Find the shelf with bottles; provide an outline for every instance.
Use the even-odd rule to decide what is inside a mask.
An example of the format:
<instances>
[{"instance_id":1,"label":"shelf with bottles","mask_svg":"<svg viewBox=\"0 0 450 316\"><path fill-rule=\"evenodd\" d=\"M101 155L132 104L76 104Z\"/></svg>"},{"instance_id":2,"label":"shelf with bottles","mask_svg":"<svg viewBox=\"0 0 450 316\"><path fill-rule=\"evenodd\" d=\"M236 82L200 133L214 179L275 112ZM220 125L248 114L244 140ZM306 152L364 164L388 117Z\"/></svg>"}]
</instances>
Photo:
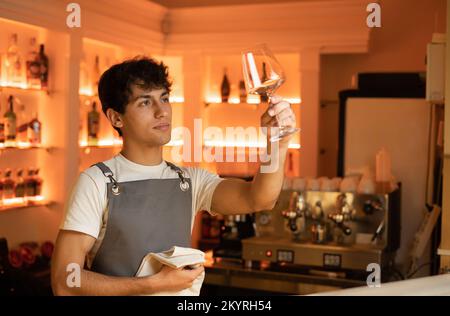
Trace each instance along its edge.
<instances>
[{"instance_id":1,"label":"shelf with bottles","mask_svg":"<svg viewBox=\"0 0 450 316\"><path fill-rule=\"evenodd\" d=\"M7 35L0 38L0 76L0 88L9 89L15 89L35 91L46 91L48 94L49 86L49 59L45 51L45 44L37 40L43 36L40 28L21 25L21 27L14 26L19 23L14 23L4 20L0 20L0 25L3 34Z\"/></svg>"},{"instance_id":2,"label":"shelf with bottles","mask_svg":"<svg viewBox=\"0 0 450 316\"><path fill-rule=\"evenodd\" d=\"M204 101L206 105L221 103L226 104L256 104L268 102L267 100L256 95L247 95L245 84L243 79L241 55L237 54L232 55L215 55L206 57L205 74L206 93ZM300 91L299 54L291 53L286 54L275 54L277 59L283 67L287 79L283 84L276 92L292 104L301 104Z\"/></svg>"},{"instance_id":3,"label":"shelf with bottles","mask_svg":"<svg viewBox=\"0 0 450 316\"><path fill-rule=\"evenodd\" d=\"M51 148L42 147L41 131L42 133L42 124L38 117L38 113L34 102L27 108L29 109L34 105L32 113L35 113L31 116L28 116L29 113L25 104L21 99L11 94L7 98L7 102L3 102L0 94L0 150L22 149L41 148L48 150ZM2 110L1 103L7 103L7 104L4 114L1 114ZM30 103L30 98L25 100Z\"/></svg>"},{"instance_id":4,"label":"shelf with bottles","mask_svg":"<svg viewBox=\"0 0 450 316\"><path fill-rule=\"evenodd\" d=\"M24 169L20 168L16 169L15 177L13 177L13 170L9 168L4 170L4 172L0 171L0 211L12 209L36 206L45 206L50 204L50 201L46 200L44 196L41 195L42 192L43 180L39 175L39 168L29 168L26 175L24 175Z\"/></svg>"}]
</instances>

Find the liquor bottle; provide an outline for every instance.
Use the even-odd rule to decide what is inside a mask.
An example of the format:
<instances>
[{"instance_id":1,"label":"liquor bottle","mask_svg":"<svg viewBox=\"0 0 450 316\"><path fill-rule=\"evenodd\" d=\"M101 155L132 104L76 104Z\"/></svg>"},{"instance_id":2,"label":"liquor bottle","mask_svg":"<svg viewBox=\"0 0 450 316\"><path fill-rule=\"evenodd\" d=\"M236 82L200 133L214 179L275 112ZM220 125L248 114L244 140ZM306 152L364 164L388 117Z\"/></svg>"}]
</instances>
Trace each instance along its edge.
<instances>
[{"instance_id":1,"label":"liquor bottle","mask_svg":"<svg viewBox=\"0 0 450 316\"><path fill-rule=\"evenodd\" d=\"M24 180L25 190L25 197L33 197L34 195L35 189L34 170L31 168L28 169L27 178L26 176Z\"/></svg>"},{"instance_id":2,"label":"liquor bottle","mask_svg":"<svg viewBox=\"0 0 450 316\"><path fill-rule=\"evenodd\" d=\"M14 198L15 194L15 182L11 177L12 172L11 169L6 169L5 171L5 175L3 179L3 199L10 199Z\"/></svg>"},{"instance_id":3,"label":"liquor bottle","mask_svg":"<svg viewBox=\"0 0 450 316\"><path fill-rule=\"evenodd\" d=\"M261 83L263 83L268 80L267 72L266 68L266 64L264 61L262 64L262 69L263 75L262 73ZM260 96L260 99L262 103L267 103L269 100L268 96L266 92L262 92Z\"/></svg>"},{"instance_id":4,"label":"liquor bottle","mask_svg":"<svg viewBox=\"0 0 450 316\"><path fill-rule=\"evenodd\" d=\"M34 174L34 196L40 196L42 192L43 180L39 175L40 168L36 168Z\"/></svg>"},{"instance_id":5,"label":"liquor bottle","mask_svg":"<svg viewBox=\"0 0 450 316\"><path fill-rule=\"evenodd\" d=\"M19 102L19 106L17 118L17 125L16 129L17 139L18 142L27 142L27 131L29 123L26 113L26 108L24 104Z\"/></svg>"},{"instance_id":6,"label":"liquor bottle","mask_svg":"<svg viewBox=\"0 0 450 316\"><path fill-rule=\"evenodd\" d=\"M13 103L14 98L11 94L8 99L9 107L8 111L4 113L5 135L5 146L10 147L11 147L15 146L16 138L16 120L17 120L15 112L14 114Z\"/></svg>"},{"instance_id":7,"label":"liquor bottle","mask_svg":"<svg viewBox=\"0 0 450 316\"><path fill-rule=\"evenodd\" d=\"M22 79L22 59L17 45L18 37L15 32L11 37L9 46L6 55L6 71L7 81L14 84L21 83Z\"/></svg>"},{"instance_id":8,"label":"liquor bottle","mask_svg":"<svg viewBox=\"0 0 450 316\"><path fill-rule=\"evenodd\" d=\"M49 66L49 62L48 58L45 53L44 50L45 49L44 44L40 45L39 55L40 75L40 88L44 90L48 90L48 84Z\"/></svg>"},{"instance_id":9,"label":"liquor bottle","mask_svg":"<svg viewBox=\"0 0 450 316\"><path fill-rule=\"evenodd\" d=\"M27 55L26 64L26 73L27 83L28 87L35 88L40 88L41 84L40 83L40 59L37 51L36 40L33 36L30 40L30 50Z\"/></svg>"},{"instance_id":10,"label":"liquor bottle","mask_svg":"<svg viewBox=\"0 0 450 316\"><path fill-rule=\"evenodd\" d=\"M15 188L15 197L18 198L23 198L25 195L25 185L23 175L23 169L18 169L17 174L17 176Z\"/></svg>"},{"instance_id":11,"label":"liquor bottle","mask_svg":"<svg viewBox=\"0 0 450 316\"><path fill-rule=\"evenodd\" d=\"M242 79L239 83L239 89L240 103L246 103L247 95L246 90L245 83Z\"/></svg>"},{"instance_id":12,"label":"liquor bottle","mask_svg":"<svg viewBox=\"0 0 450 316\"><path fill-rule=\"evenodd\" d=\"M230 93L230 83L227 76L226 71L226 67L224 70L224 73L221 85L221 98L223 103L229 102L228 101Z\"/></svg>"},{"instance_id":13,"label":"liquor bottle","mask_svg":"<svg viewBox=\"0 0 450 316\"><path fill-rule=\"evenodd\" d=\"M96 109L96 102L94 101L92 106L93 106L92 110L88 113L87 119L88 131L88 145L90 146L94 146L98 145L98 138L99 124L99 120L100 118L99 113Z\"/></svg>"},{"instance_id":14,"label":"liquor bottle","mask_svg":"<svg viewBox=\"0 0 450 316\"><path fill-rule=\"evenodd\" d=\"M35 112L34 118L29 122L28 126L27 135L28 141L32 147L36 147L40 145L41 143L41 137L42 123L39 121L37 112Z\"/></svg>"},{"instance_id":15,"label":"liquor bottle","mask_svg":"<svg viewBox=\"0 0 450 316\"><path fill-rule=\"evenodd\" d=\"M96 54L95 58L93 70L92 75L93 79L92 77L93 86L92 88L94 95L98 95L98 85L100 77L100 73L99 56L97 55Z\"/></svg>"}]
</instances>

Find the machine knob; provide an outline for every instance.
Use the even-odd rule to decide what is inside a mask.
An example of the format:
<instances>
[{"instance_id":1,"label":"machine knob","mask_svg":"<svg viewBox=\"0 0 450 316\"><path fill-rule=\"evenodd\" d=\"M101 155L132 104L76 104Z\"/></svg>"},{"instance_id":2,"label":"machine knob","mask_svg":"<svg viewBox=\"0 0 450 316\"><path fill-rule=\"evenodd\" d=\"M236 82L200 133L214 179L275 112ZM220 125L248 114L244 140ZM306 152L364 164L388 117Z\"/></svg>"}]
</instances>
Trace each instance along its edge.
<instances>
[{"instance_id":1,"label":"machine knob","mask_svg":"<svg viewBox=\"0 0 450 316\"><path fill-rule=\"evenodd\" d=\"M289 227L292 232L296 232L298 229L298 227L296 223L294 222L296 221L290 220L289 223Z\"/></svg>"},{"instance_id":2,"label":"machine knob","mask_svg":"<svg viewBox=\"0 0 450 316\"><path fill-rule=\"evenodd\" d=\"M381 201L377 200L366 200L364 203L363 209L366 214L370 215L374 213L376 211L384 211Z\"/></svg>"},{"instance_id":3,"label":"machine knob","mask_svg":"<svg viewBox=\"0 0 450 316\"><path fill-rule=\"evenodd\" d=\"M344 233L344 234L348 236L351 235L352 231L350 227L344 225L340 225L342 226L340 227Z\"/></svg>"}]
</instances>

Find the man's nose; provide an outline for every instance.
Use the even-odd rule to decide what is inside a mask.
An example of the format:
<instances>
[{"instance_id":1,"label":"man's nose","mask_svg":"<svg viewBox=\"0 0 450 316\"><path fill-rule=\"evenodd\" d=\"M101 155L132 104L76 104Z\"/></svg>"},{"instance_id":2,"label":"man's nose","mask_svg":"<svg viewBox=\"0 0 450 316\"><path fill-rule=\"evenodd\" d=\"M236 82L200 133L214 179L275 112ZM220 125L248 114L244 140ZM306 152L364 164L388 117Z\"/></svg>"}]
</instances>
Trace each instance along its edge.
<instances>
[{"instance_id":1,"label":"man's nose","mask_svg":"<svg viewBox=\"0 0 450 316\"><path fill-rule=\"evenodd\" d=\"M169 107L166 105L160 102L155 103L157 104L155 113L155 117L160 118L160 117L164 117L168 116L169 112Z\"/></svg>"}]
</instances>

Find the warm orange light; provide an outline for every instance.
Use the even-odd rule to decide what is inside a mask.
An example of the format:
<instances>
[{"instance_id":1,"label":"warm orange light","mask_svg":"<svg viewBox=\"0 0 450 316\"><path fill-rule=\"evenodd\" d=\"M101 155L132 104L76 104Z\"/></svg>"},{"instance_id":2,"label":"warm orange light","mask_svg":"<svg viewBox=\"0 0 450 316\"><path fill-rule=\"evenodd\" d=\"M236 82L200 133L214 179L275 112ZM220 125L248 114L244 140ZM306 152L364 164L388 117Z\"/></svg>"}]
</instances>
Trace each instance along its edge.
<instances>
[{"instance_id":1,"label":"warm orange light","mask_svg":"<svg viewBox=\"0 0 450 316\"><path fill-rule=\"evenodd\" d=\"M41 204L45 201L45 197L40 195L39 196L27 197L18 197L0 200L0 205L4 207L10 208L19 207L23 207L35 205L36 203Z\"/></svg>"}]
</instances>

